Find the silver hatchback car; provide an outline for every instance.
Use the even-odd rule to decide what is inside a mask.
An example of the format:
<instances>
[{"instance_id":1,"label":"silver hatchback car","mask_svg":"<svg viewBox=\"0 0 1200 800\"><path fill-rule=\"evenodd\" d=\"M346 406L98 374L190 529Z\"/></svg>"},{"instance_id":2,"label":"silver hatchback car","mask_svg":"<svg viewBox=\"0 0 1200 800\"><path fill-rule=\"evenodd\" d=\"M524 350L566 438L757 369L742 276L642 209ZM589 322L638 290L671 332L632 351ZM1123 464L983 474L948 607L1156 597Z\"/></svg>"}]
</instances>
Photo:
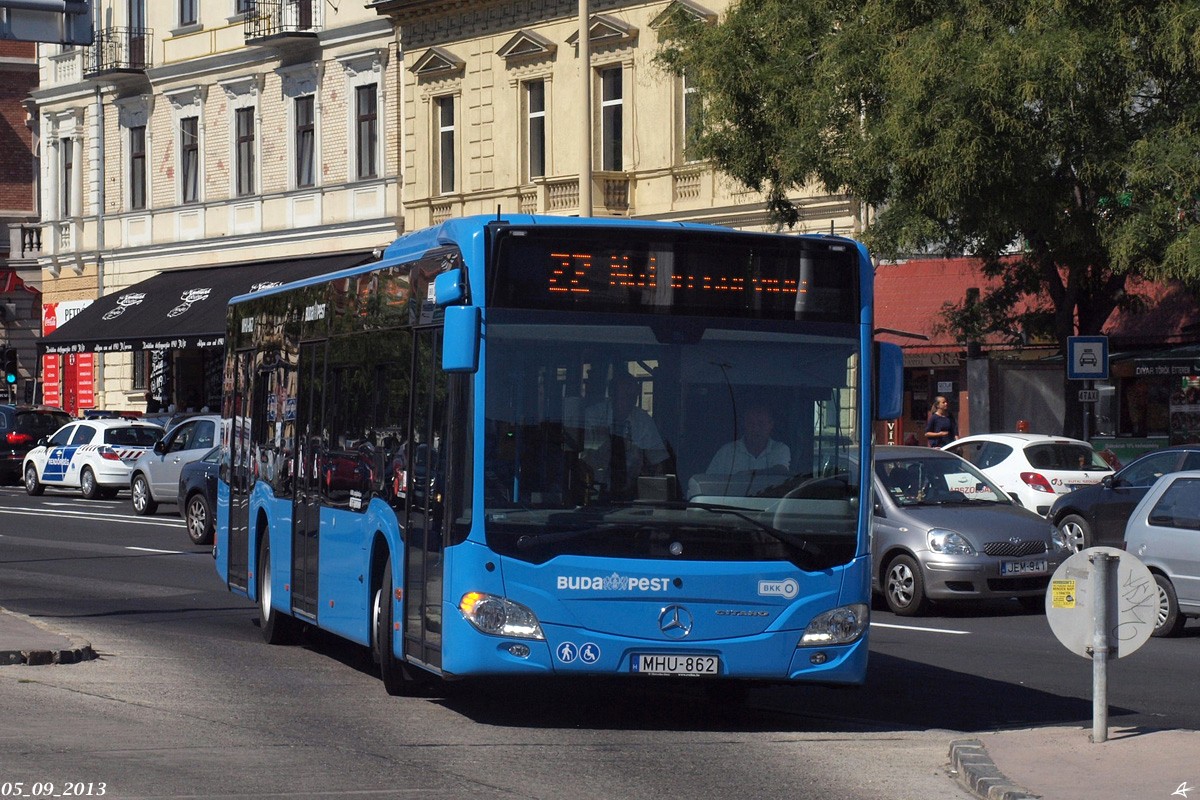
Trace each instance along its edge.
<instances>
[{"instance_id":1,"label":"silver hatchback car","mask_svg":"<svg viewBox=\"0 0 1200 800\"><path fill-rule=\"evenodd\" d=\"M177 501L180 472L184 465L201 458L219 442L220 415L201 415L186 418L174 425L154 447L140 456L133 465L129 480L133 510L139 515L154 515L160 503L173 503Z\"/></svg>"},{"instance_id":2,"label":"silver hatchback car","mask_svg":"<svg viewBox=\"0 0 1200 800\"><path fill-rule=\"evenodd\" d=\"M1125 548L1140 559L1150 570L1158 586L1159 609L1153 636L1159 637L1174 636L1181 632L1188 617L1200 617L1200 471L1194 470L1167 474L1158 479L1138 504L1128 522L1125 533Z\"/></svg>"},{"instance_id":3,"label":"silver hatchback car","mask_svg":"<svg viewBox=\"0 0 1200 800\"><path fill-rule=\"evenodd\" d=\"M930 601L994 598L1016 598L1029 609L1043 609L1046 588L1056 567L1073 552L1067 539L1044 518L1014 503L1004 492L967 461L951 453L931 448L889 446L876 448L874 462L876 496L872 540L874 590L883 595L889 608L898 615L911 616L926 612Z\"/></svg>"}]
</instances>

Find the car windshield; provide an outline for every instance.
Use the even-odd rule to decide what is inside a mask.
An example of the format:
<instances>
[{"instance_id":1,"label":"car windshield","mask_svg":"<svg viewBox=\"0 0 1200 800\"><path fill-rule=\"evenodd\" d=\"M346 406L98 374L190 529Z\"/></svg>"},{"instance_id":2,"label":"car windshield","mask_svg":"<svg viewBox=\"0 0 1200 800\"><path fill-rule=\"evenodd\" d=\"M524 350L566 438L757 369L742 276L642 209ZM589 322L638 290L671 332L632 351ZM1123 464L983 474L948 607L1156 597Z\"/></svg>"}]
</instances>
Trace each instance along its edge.
<instances>
[{"instance_id":1,"label":"car windshield","mask_svg":"<svg viewBox=\"0 0 1200 800\"><path fill-rule=\"evenodd\" d=\"M151 447L162 437L161 429L144 426L129 426L131 427L110 428L105 431L104 438L105 443L110 445L133 446Z\"/></svg>"},{"instance_id":2,"label":"car windshield","mask_svg":"<svg viewBox=\"0 0 1200 800\"><path fill-rule=\"evenodd\" d=\"M1006 494L971 465L957 458L933 457L875 459L875 471L883 490L899 506L961 504L1012 504Z\"/></svg>"},{"instance_id":3,"label":"car windshield","mask_svg":"<svg viewBox=\"0 0 1200 800\"><path fill-rule=\"evenodd\" d=\"M64 413L45 411L31 411L17 411L15 417L15 429L19 432L29 434L35 439L50 435L71 420L70 416Z\"/></svg>"},{"instance_id":4,"label":"car windshield","mask_svg":"<svg viewBox=\"0 0 1200 800\"><path fill-rule=\"evenodd\" d=\"M1091 471L1095 470L1112 471L1105 460L1089 446L1081 443L1058 442L1029 445L1023 452L1030 465L1036 469L1067 471Z\"/></svg>"}]
</instances>

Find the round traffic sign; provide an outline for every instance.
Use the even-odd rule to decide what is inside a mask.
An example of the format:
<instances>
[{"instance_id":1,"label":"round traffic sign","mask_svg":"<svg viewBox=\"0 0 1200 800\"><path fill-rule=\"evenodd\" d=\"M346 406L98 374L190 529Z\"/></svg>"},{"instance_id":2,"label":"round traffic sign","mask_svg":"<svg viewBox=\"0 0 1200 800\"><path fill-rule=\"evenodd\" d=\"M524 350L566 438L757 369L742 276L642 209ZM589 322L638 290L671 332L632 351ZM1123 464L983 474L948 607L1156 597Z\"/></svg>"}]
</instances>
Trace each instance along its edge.
<instances>
[{"instance_id":1,"label":"round traffic sign","mask_svg":"<svg viewBox=\"0 0 1200 800\"><path fill-rule=\"evenodd\" d=\"M1053 633L1066 648L1079 655L1090 658L1094 639L1097 571L1103 562L1095 556L1105 554L1118 558L1115 571L1110 573L1106 621L1111 655L1120 658L1133 653L1149 639L1154 628L1158 612L1158 589L1150 571L1140 560L1126 551L1110 547L1092 547L1072 555L1058 567L1051 580L1046 597L1046 615Z\"/></svg>"}]
</instances>

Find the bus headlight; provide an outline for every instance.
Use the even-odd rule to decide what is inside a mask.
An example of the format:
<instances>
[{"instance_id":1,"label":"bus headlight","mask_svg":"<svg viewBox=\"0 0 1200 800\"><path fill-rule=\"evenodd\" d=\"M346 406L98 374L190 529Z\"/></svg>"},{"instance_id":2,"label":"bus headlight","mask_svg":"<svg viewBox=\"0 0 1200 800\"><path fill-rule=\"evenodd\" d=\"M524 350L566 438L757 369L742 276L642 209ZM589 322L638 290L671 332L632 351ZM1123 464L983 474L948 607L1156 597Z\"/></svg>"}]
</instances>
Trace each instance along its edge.
<instances>
[{"instance_id":1,"label":"bus headlight","mask_svg":"<svg viewBox=\"0 0 1200 800\"><path fill-rule=\"evenodd\" d=\"M869 626L869 606L865 604L852 604L830 610L814 617L807 627L798 647L850 644L860 639Z\"/></svg>"},{"instance_id":2,"label":"bus headlight","mask_svg":"<svg viewBox=\"0 0 1200 800\"><path fill-rule=\"evenodd\" d=\"M536 616L529 608L500 596L476 592L467 592L460 601L459 608L465 619L484 634L541 640L545 638Z\"/></svg>"}]
</instances>

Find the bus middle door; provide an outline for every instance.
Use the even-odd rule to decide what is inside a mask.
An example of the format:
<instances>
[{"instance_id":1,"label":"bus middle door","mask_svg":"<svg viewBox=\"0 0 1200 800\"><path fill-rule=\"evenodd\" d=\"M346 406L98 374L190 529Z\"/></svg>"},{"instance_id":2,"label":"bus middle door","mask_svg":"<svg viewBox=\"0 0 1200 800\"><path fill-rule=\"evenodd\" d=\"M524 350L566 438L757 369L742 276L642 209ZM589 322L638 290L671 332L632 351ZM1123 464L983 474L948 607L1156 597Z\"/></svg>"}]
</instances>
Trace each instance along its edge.
<instances>
[{"instance_id":1,"label":"bus middle door","mask_svg":"<svg viewBox=\"0 0 1200 800\"><path fill-rule=\"evenodd\" d=\"M322 483L326 470L327 443L323 440L322 429L326 351L326 342L302 343L300 350L296 425L297 437L296 477L293 505L291 591L293 612L314 619L317 615L320 511L322 498Z\"/></svg>"}]
</instances>

